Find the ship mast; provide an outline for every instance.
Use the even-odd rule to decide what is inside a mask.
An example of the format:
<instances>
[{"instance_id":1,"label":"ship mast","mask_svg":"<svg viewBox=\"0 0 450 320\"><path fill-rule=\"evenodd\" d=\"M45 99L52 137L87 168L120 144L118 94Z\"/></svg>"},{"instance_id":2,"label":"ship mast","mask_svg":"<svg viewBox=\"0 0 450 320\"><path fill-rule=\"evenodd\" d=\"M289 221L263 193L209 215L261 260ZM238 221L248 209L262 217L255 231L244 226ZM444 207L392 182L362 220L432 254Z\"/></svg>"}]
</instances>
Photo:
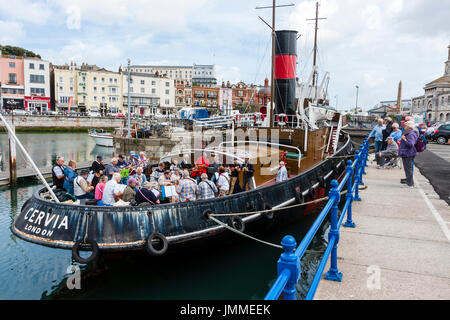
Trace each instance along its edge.
<instances>
[{"instance_id":1,"label":"ship mast","mask_svg":"<svg viewBox=\"0 0 450 320\"><path fill-rule=\"evenodd\" d=\"M313 84L312 84L315 89L315 94L316 104L317 102L317 82L316 84L317 72L316 68L317 64L317 47L318 27L318 21L320 20L324 20L327 18L319 18L319 2L316 2L316 17L313 19L307 19L307 21L310 21L314 20L315 22L315 31L314 48L313 69Z\"/></svg>"}]
</instances>

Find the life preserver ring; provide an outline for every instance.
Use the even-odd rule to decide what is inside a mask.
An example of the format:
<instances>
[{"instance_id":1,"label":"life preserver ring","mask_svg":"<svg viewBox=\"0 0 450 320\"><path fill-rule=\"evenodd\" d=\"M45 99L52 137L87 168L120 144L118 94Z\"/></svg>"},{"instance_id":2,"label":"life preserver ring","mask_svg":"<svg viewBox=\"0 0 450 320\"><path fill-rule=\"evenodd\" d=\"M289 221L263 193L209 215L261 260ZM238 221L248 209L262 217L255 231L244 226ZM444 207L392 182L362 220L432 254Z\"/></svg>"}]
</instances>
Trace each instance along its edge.
<instances>
[{"instance_id":1,"label":"life preserver ring","mask_svg":"<svg viewBox=\"0 0 450 320\"><path fill-rule=\"evenodd\" d=\"M97 259L98 257L99 251L99 247L96 241L88 239L85 240L87 241L81 240L77 241L72 248L72 256L75 261L82 264L87 264ZM87 258L82 258L79 253L81 248L81 245L86 243L90 245L92 251L91 255Z\"/></svg>"},{"instance_id":2,"label":"life preserver ring","mask_svg":"<svg viewBox=\"0 0 450 320\"><path fill-rule=\"evenodd\" d=\"M241 232L243 232L245 229L245 224L243 220L238 216L232 216L228 221L228 225L233 228Z\"/></svg>"},{"instance_id":3,"label":"life preserver ring","mask_svg":"<svg viewBox=\"0 0 450 320\"><path fill-rule=\"evenodd\" d=\"M288 122L288 116L285 114L281 114L277 115L277 122L279 126L285 126Z\"/></svg>"},{"instance_id":4,"label":"life preserver ring","mask_svg":"<svg viewBox=\"0 0 450 320\"><path fill-rule=\"evenodd\" d=\"M148 253L153 256L160 256L164 254L167 251L168 247L168 242L164 235L163 235L159 233L153 233L148 236L146 243L146 246L145 246ZM155 248L154 243L153 245L153 240L158 240L160 241L162 245L161 249Z\"/></svg>"}]
</instances>

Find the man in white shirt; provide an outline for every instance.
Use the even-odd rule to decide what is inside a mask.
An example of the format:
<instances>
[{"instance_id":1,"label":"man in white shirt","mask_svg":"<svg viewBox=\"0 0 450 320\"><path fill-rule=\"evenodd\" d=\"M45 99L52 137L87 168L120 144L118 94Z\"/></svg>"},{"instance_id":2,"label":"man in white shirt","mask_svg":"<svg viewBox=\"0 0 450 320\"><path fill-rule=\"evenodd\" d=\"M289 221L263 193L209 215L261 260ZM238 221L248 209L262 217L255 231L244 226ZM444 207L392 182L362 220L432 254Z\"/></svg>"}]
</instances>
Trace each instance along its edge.
<instances>
[{"instance_id":1,"label":"man in white shirt","mask_svg":"<svg viewBox=\"0 0 450 320\"><path fill-rule=\"evenodd\" d=\"M219 190L219 197L221 197L227 195L229 192L230 184L229 186L230 179L228 178L224 167L223 166L219 168L219 177L217 181L217 186Z\"/></svg>"},{"instance_id":2,"label":"man in white shirt","mask_svg":"<svg viewBox=\"0 0 450 320\"><path fill-rule=\"evenodd\" d=\"M114 205L115 202L122 196L123 192L123 191L126 186L120 184L121 177L120 173L114 173L111 180L106 183L105 188L103 192L102 201L104 205Z\"/></svg>"}]
</instances>

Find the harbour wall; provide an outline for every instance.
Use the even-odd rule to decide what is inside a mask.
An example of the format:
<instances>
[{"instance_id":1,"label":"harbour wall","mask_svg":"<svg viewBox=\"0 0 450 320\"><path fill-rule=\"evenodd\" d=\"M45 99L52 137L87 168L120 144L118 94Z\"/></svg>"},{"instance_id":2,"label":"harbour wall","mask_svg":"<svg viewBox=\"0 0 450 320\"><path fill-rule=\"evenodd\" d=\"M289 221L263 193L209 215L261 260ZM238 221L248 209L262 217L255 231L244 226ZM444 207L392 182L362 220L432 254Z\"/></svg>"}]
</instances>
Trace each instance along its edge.
<instances>
[{"instance_id":1,"label":"harbour wall","mask_svg":"<svg viewBox=\"0 0 450 320\"><path fill-rule=\"evenodd\" d=\"M116 155L122 154L127 155L132 151L139 152L143 151L151 160L156 162L163 156L174 148L178 141L174 141L167 138L161 138L139 139L129 138L117 136L114 136L113 140L113 144L115 151Z\"/></svg>"},{"instance_id":2,"label":"harbour wall","mask_svg":"<svg viewBox=\"0 0 450 320\"><path fill-rule=\"evenodd\" d=\"M119 128L124 126L124 120L120 118L80 117L55 116L31 115L14 115L14 124L17 129L79 129L106 128ZM5 118L10 125L12 121L12 115L6 115Z\"/></svg>"}]
</instances>

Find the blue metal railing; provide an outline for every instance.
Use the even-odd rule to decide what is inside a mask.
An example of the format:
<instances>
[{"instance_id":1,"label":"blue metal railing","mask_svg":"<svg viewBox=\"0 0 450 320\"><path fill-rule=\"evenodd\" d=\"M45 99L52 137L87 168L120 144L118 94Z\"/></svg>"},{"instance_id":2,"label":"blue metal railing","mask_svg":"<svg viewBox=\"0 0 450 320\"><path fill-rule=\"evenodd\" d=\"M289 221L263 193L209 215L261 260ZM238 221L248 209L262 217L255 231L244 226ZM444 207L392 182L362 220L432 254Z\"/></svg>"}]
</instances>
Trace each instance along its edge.
<instances>
[{"instance_id":1,"label":"blue metal railing","mask_svg":"<svg viewBox=\"0 0 450 320\"><path fill-rule=\"evenodd\" d=\"M356 153L354 161L349 160L347 163L346 173L340 185L336 179L331 182L331 189L329 193L329 200L297 248L295 249L297 245L295 238L288 235L283 238L281 244L285 252L281 255L277 265L278 275L276 280L267 294L264 300L277 300L283 292L283 300L295 300L296 292L296 285L300 276L301 270L301 260L307 249L327 215L331 212L331 228L328 235L328 244L312 283L306 296L306 300L311 300L313 299L329 257L331 254L330 268L324 277L327 280L340 282L343 274L339 272L337 264L337 246L339 242L339 229L346 215L347 218L344 227L355 228L355 224L352 219L352 205L353 201L361 201L359 194L359 186L364 185L363 178L369 152L369 142L367 138ZM340 217L338 217L338 206L340 202L341 192L347 185L346 201L341 213Z\"/></svg>"}]
</instances>

